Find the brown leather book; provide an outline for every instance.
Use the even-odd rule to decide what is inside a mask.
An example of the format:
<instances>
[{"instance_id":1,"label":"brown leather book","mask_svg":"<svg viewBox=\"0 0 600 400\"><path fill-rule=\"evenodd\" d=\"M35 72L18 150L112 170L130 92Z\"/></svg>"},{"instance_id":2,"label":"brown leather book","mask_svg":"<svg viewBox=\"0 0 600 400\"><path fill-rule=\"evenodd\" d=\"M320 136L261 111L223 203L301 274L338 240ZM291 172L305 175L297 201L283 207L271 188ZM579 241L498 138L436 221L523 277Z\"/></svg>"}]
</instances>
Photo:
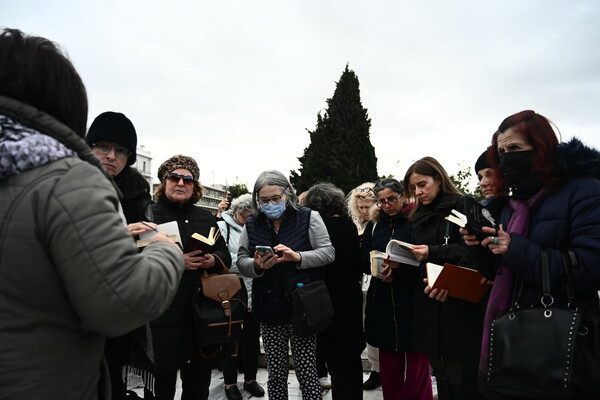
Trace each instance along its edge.
<instances>
[{"instance_id":1,"label":"brown leather book","mask_svg":"<svg viewBox=\"0 0 600 400\"><path fill-rule=\"evenodd\" d=\"M479 302L487 291L490 285L487 283L481 283L483 276L476 270L447 263L443 266L431 263L427 263L426 268L428 280L428 285L435 289L448 289L448 296L476 303Z\"/></svg>"}]
</instances>

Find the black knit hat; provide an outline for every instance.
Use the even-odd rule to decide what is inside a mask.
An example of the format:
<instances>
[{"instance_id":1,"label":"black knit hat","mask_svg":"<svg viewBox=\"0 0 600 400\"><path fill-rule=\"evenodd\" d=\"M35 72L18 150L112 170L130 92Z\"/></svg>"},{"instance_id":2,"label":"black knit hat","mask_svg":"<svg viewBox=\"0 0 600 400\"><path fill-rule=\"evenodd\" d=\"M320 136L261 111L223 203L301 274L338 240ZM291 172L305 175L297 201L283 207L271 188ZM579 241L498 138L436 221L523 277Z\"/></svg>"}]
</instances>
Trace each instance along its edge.
<instances>
[{"instance_id":1,"label":"black knit hat","mask_svg":"<svg viewBox=\"0 0 600 400\"><path fill-rule=\"evenodd\" d=\"M487 158L487 150L480 155L475 164L475 172L477 175L477 172L483 169L487 168L491 168L491 166L488 161Z\"/></svg>"},{"instance_id":2,"label":"black knit hat","mask_svg":"<svg viewBox=\"0 0 600 400\"><path fill-rule=\"evenodd\" d=\"M136 159L137 138L136 131L132 123L124 114L115 112L108 111L97 116L91 125L86 136L86 142L90 145L102 141L112 142L125 147L129 150L130 154L127 165L132 165Z\"/></svg>"}]
</instances>

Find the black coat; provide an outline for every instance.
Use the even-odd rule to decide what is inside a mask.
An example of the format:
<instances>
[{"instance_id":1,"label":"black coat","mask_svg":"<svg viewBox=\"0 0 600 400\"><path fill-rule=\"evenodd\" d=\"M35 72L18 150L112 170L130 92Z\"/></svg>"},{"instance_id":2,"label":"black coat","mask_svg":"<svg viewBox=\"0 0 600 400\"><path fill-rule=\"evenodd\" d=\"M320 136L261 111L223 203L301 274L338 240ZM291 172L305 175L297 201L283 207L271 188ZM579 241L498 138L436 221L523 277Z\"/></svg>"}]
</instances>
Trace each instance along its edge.
<instances>
[{"instance_id":1,"label":"black coat","mask_svg":"<svg viewBox=\"0 0 600 400\"><path fill-rule=\"evenodd\" d=\"M148 354L146 335L146 325L124 335L106 339L105 355L111 374L111 383L113 387L113 398L118 399L125 395L125 386L121 378L122 365L129 365L142 370L152 371L153 366ZM127 166L114 179L122 195L120 201L127 223L132 223L144 220L144 213L151 202L150 185L142 175L134 168Z\"/></svg>"},{"instance_id":2,"label":"black coat","mask_svg":"<svg viewBox=\"0 0 600 400\"><path fill-rule=\"evenodd\" d=\"M362 293L360 283L362 275L359 259L359 241L356 227L349 217L322 217L327 228L332 244L335 249L335 261L323 267L325 280L333 305L335 313L332 325L319 335L319 339L324 346L325 351L330 353L331 357L338 359L347 359L360 355L365 346L362 318Z\"/></svg>"},{"instance_id":3,"label":"black coat","mask_svg":"<svg viewBox=\"0 0 600 400\"><path fill-rule=\"evenodd\" d=\"M198 354L194 336L192 300L200 277L203 271L199 269L194 271L188 270L184 272L177 292L170 306L163 315L151 323L156 375L162 375L180 369L190 360L198 360ZM207 236L211 227L218 229L215 217L207 211L188 203L182 206L171 202L162 196L157 203L151 206L152 221L159 224L177 220L181 238L184 243L194 232ZM218 256L229 269L231 262L231 257L224 239L220 237L215 246L214 255ZM219 273L223 269L217 259L214 268L206 271L210 273Z\"/></svg>"},{"instance_id":4,"label":"black coat","mask_svg":"<svg viewBox=\"0 0 600 400\"><path fill-rule=\"evenodd\" d=\"M148 206L151 202L150 188L149 184L143 176L134 168L127 166L114 179L122 194L121 203L128 224L138 222L144 220L144 214Z\"/></svg>"},{"instance_id":5,"label":"black coat","mask_svg":"<svg viewBox=\"0 0 600 400\"><path fill-rule=\"evenodd\" d=\"M408 265L402 265L398 268L393 270L394 281L389 283L377 278L371 278L367 296L365 315L365 327L367 342L375 347L398 351L407 351L412 350L412 333L411 328L413 309L413 293L419 277L419 271L417 267ZM361 248L361 258L364 272L370 274L370 261L369 254L371 250L385 251L388 243L391 239L410 241L411 235L406 212L391 217L380 210L377 223L373 229L374 222L369 222L364 231Z\"/></svg>"},{"instance_id":6,"label":"black coat","mask_svg":"<svg viewBox=\"0 0 600 400\"><path fill-rule=\"evenodd\" d=\"M422 352L431 358L442 358L461 362L466 358L478 358L482 334L483 318L487 301L487 295L478 303L472 303L450 297L445 303L429 298L423 291L426 285L420 280L414 292L415 305L413 319L413 342L416 351ZM445 263L471 267L470 257L456 225L444 219L452 209L464 210L464 196L457 194L442 194L431 204L426 206L420 205L411 217L412 244L428 244L429 256L427 261L441 265ZM426 277L424 263L420 267L421 279ZM447 244L445 237L448 231L449 236Z\"/></svg>"}]
</instances>

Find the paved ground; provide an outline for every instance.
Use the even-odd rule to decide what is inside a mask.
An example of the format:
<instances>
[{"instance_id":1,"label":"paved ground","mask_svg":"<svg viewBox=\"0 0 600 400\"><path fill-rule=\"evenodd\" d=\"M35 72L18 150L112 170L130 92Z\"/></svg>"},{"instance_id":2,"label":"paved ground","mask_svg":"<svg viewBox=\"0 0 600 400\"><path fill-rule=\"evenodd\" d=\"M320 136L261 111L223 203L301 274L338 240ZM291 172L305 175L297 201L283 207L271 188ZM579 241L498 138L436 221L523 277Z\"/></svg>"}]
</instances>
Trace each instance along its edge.
<instances>
[{"instance_id":1,"label":"paved ground","mask_svg":"<svg viewBox=\"0 0 600 400\"><path fill-rule=\"evenodd\" d=\"M212 375L209 400L227 400L224 390L223 378L222 373L218 369L214 369ZM257 382L262 386L266 393L264 397L260 398L254 397L249 393L243 390L243 376L239 373L238 380L239 378L238 386L244 399L261 399L268 400L267 382L268 374L265 368L259 367L257 375ZM293 369L289 371L288 388L288 398L294 400L301 400L302 398L298 382ZM383 398L381 387L371 391L363 391L363 400L382 400ZM180 400L182 392L181 382L178 378L175 400ZM323 400L332 400L331 389L323 389ZM363 353L363 366L365 370L369 370L369 364L366 357L366 349ZM143 389L133 389L141 397L143 397ZM369 372L363 372L363 383L369 376ZM437 390L434 385L434 400L437 399Z\"/></svg>"},{"instance_id":2,"label":"paved ground","mask_svg":"<svg viewBox=\"0 0 600 400\"><path fill-rule=\"evenodd\" d=\"M224 389L222 373L215 368L212 375L209 399L214 400L227 400ZM289 399L294 400L299 400L302 398L297 379L293 370L290 371L288 383L289 387L288 391ZM381 388L371 391L363 391L363 400L379 400L383 399ZM267 393L267 370L263 368L259 368L257 375L257 381L264 389ZM238 385L244 399L268 399L268 392L264 397L260 398L254 397L249 393L243 390L243 381L239 380ZM175 400L180 400L182 391L181 386L181 381L178 380ZM324 400L332 400L331 390L325 389L323 397ZM143 391L140 389L134 389L139 396L143 398ZM368 373L364 373L364 377L363 381L368 378Z\"/></svg>"}]
</instances>

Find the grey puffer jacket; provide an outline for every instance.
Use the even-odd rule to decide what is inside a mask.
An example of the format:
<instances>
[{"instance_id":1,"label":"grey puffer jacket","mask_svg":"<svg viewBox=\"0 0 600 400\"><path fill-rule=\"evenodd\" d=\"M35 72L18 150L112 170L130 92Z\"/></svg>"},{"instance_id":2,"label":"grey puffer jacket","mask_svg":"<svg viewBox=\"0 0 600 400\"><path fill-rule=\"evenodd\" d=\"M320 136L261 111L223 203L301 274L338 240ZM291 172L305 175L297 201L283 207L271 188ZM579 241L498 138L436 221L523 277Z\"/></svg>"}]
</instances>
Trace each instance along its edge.
<instances>
[{"instance_id":1,"label":"grey puffer jacket","mask_svg":"<svg viewBox=\"0 0 600 400\"><path fill-rule=\"evenodd\" d=\"M140 254L117 213L119 201L116 190L83 140L57 120L26 105L4 97L0 99L0 399L106 399L110 396L103 356L105 336L121 335L157 317L167 308L175 293L183 270L183 256L177 248L163 243L152 243Z\"/></svg>"}]
</instances>

